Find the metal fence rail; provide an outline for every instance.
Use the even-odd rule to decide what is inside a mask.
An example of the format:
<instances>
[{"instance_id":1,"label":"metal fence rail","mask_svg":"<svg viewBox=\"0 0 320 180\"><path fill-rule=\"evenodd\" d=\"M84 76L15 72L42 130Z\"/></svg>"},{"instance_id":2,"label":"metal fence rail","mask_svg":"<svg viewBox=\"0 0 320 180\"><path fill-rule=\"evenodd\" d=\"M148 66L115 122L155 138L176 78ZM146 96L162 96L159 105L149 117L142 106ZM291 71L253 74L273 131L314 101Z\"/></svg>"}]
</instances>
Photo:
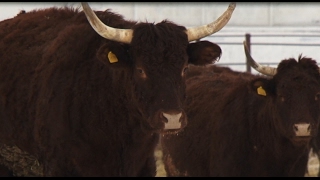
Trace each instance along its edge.
<instances>
[{"instance_id":1,"label":"metal fence rail","mask_svg":"<svg viewBox=\"0 0 320 180\"><path fill-rule=\"evenodd\" d=\"M272 33L268 32L258 33L221 33L215 34L207 38L207 40L211 41L219 45L234 46L240 46L243 50L243 41L246 41L250 52L253 47L261 47L263 51L266 46L270 46L278 48L289 47L297 47L300 51L300 48L302 52L304 48L317 48L319 47L318 51L319 56L313 58L315 59L320 58L320 32L293 33L295 32L287 33ZM247 72L251 72L251 68L246 59L244 62L220 63L218 64L225 66L234 66L236 65L241 66L245 66ZM278 62L259 62L260 64L267 65L274 65L274 66L278 65ZM318 60L318 64L320 63L320 59L319 61Z\"/></svg>"}]
</instances>

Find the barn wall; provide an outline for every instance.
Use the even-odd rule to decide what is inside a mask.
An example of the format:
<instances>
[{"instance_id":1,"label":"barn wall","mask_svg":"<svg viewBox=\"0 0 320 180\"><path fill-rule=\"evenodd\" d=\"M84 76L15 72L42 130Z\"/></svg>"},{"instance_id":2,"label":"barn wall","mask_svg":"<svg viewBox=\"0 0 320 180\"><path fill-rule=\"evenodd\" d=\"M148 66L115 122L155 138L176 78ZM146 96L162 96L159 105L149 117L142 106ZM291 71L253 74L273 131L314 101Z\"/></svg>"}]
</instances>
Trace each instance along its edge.
<instances>
[{"instance_id":1,"label":"barn wall","mask_svg":"<svg viewBox=\"0 0 320 180\"><path fill-rule=\"evenodd\" d=\"M145 20L158 22L166 18L182 24L186 26L195 26L210 22L213 19L217 18L221 13L225 11L229 3L227 2L174 2L170 3L162 2L147 3L137 2L117 3L111 2L100 2L98 3L90 3L94 8L103 10L110 7L116 11L124 15L128 18L143 21ZM314 2L316 3L308 2L305 3L301 2L296 3L278 2L258 2L254 3L242 2L237 2L237 6L233 16L228 26L266 26L270 27L279 26L320 26L320 2ZM73 5L76 3L68 3Z\"/></svg>"},{"instance_id":2,"label":"barn wall","mask_svg":"<svg viewBox=\"0 0 320 180\"><path fill-rule=\"evenodd\" d=\"M229 3L227 2L144 2L90 2L90 5L97 10L103 10L110 8L119 13L124 15L127 19L131 19L145 21L145 20L158 22L166 18L175 22L178 22L186 26L195 26L210 22L213 19L217 18L227 7ZM228 26L266 26L270 27L281 26L320 26L320 2L299 2L295 3L291 2L255 2L251 3L247 2L237 2L237 7L231 20ZM26 3L20 2L15 2L11 3L7 2L0 2L0 20L14 16L21 9L29 10L35 8L39 8L53 6L61 6L65 5L78 7L80 3L56 2L43 2L39 3L33 2Z\"/></svg>"}]
</instances>

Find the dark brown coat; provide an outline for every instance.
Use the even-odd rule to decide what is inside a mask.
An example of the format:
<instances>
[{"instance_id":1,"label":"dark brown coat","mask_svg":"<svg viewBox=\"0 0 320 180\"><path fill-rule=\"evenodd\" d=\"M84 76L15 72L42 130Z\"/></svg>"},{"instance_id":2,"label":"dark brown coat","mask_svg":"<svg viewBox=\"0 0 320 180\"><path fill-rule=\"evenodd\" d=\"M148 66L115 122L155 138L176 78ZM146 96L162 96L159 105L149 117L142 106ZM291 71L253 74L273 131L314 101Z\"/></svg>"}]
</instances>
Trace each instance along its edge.
<instances>
[{"instance_id":1,"label":"dark brown coat","mask_svg":"<svg viewBox=\"0 0 320 180\"><path fill-rule=\"evenodd\" d=\"M156 170L154 152L160 133L175 133L187 126L187 119L183 109L183 105L185 101L185 73L188 63L188 53L194 48L188 48L189 44L184 27L165 20L159 23L140 23L125 20L123 17L108 10L96 12L101 21L112 27L135 30L131 44L124 44L102 38L92 29L83 12L77 9L65 8L49 8L19 14L15 17L0 22L0 152L1 156L0 163L18 176L155 176ZM180 126L174 129L163 129L168 122L163 112L171 115L181 113ZM22 156L19 162L11 158L16 155ZM213 59L220 57L218 48L216 55ZM212 43L208 44L213 48L219 47ZM118 59L116 63L109 62Z\"/></svg>"},{"instance_id":2,"label":"dark brown coat","mask_svg":"<svg viewBox=\"0 0 320 180\"><path fill-rule=\"evenodd\" d=\"M187 127L177 135L166 135L161 137L164 161L168 176L236 176L240 177L255 176L269 176L273 177L292 176L304 176L306 170L310 148L310 140L316 136L318 132L320 117L320 83L319 68L313 59L299 57L298 62L294 59L283 60L278 66L276 75L271 78L263 76L246 74L245 76L232 76L228 73L223 73L212 75L203 75L195 76L187 80L187 105L186 110L189 122ZM309 136L299 136L300 131L308 131ZM304 129L304 125L308 125L308 129Z\"/></svg>"}]
</instances>

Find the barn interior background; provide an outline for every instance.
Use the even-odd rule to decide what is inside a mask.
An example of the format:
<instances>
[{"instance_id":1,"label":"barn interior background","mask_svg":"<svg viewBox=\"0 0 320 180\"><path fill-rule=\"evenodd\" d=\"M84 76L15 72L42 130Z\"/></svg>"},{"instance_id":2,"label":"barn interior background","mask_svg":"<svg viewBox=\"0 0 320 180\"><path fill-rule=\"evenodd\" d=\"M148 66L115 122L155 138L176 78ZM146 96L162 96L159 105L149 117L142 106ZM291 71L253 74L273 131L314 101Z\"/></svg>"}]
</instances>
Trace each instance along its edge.
<instances>
[{"instance_id":1,"label":"barn interior background","mask_svg":"<svg viewBox=\"0 0 320 180\"><path fill-rule=\"evenodd\" d=\"M250 35L251 47L251 55L260 63L272 66L276 66L281 60L292 57L296 58L301 54L305 56L312 57L320 62L320 2L255 2L251 3L247 2L238 2L232 17L228 24L220 31L206 39L220 45L223 52L221 59L216 64L230 67L235 70L257 72L247 67L242 42L246 39L246 34ZM105 10L109 8L115 12L122 15L129 20L133 20L153 22L159 22L165 18L179 24L189 27L206 24L216 19L227 9L229 2L147 2L89 2L90 6L95 10ZM45 8L55 6L60 7L65 6L80 7L80 2L75 2L0 2L0 21L16 16L22 10L29 11L34 9ZM315 172L320 163L313 157L311 157L310 162L311 177ZM159 167L158 176L164 176L163 167ZM161 156L161 152L156 152L156 156Z\"/></svg>"}]
</instances>

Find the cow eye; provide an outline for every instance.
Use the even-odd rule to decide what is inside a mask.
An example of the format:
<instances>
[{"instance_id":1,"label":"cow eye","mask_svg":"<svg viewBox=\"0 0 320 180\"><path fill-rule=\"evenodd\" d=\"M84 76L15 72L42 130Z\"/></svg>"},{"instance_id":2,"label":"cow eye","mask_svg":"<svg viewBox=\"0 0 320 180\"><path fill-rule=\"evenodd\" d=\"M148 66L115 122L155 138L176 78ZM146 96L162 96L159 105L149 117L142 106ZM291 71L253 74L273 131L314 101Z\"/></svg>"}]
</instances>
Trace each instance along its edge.
<instances>
[{"instance_id":1,"label":"cow eye","mask_svg":"<svg viewBox=\"0 0 320 180\"><path fill-rule=\"evenodd\" d=\"M141 68L136 68L136 71L138 75L139 76L144 79L147 78L147 77L144 70Z\"/></svg>"},{"instance_id":2,"label":"cow eye","mask_svg":"<svg viewBox=\"0 0 320 180\"><path fill-rule=\"evenodd\" d=\"M282 102L286 101L285 100L284 96L280 95L278 95L279 100Z\"/></svg>"},{"instance_id":3,"label":"cow eye","mask_svg":"<svg viewBox=\"0 0 320 180\"><path fill-rule=\"evenodd\" d=\"M318 92L315 97L315 99L317 102L320 98L320 92Z\"/></svg>"},{"instance_id":4,"label":"cow eye","mask_svg":"<svg viewBox=\"0 0 320 180\"><path fill-rule=\"evenodd\" d=\"M188 67L185 67L182 72L182 76L183 76L187 73L188 69Z\"/></svg>"},{"instance_id":5,"label":"cow eye","mask_svg":"<svg viewBox=\"0 0 320 180\"><path fill-rule=\"evenodd\" d=\"M144 74L144 71L142 69L138 68L137 67L137 72L140 74Z\"/></svg>"},{"instance_id":6,"label":"cow eye","mask_svg":"<svg viewBox=\"0 0 320 180\"><path fill-rule=\"evenodd\" d=\"M183 70L184 73L186 73L188 69L188 67L185 67Z\"/></svg>"}]
</instances>

